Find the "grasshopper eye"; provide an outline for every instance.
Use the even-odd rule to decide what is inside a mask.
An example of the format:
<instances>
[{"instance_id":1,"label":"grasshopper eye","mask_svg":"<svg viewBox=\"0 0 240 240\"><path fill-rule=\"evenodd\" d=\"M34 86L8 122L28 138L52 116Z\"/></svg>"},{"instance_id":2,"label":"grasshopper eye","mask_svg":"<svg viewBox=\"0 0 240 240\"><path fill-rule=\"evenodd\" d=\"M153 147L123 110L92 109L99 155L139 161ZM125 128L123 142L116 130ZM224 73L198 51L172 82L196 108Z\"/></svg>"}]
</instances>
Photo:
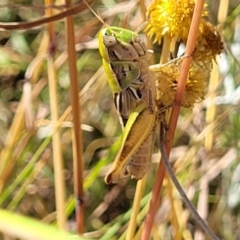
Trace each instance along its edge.
<instances>
[{"instance_id":1,"label":"grasshopper eye","mask_svg":"<svg viewBox=\"0 0 240 240\"><path fill-rule=\"evenodd\" d=\"M110 47L114 46L117 42L115 37L113 36L104 36L103 40L104 44L106 47Z\"/></svg>"}]
</instances>

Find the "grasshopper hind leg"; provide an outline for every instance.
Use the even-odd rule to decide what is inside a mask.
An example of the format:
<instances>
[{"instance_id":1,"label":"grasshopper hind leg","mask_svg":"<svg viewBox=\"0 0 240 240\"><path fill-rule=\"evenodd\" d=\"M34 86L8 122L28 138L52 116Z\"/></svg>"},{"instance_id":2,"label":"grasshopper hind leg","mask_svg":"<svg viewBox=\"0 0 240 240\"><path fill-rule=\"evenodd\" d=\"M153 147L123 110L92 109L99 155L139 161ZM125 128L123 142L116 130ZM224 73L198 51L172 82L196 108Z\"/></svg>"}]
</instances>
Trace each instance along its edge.
<instances>
[{"instance_id":1,"label":"grasshopper hind leg","mask_svg":"<svg viewBox=\"0 0 240 240\"><path fill-rule=\"evenodd\" d=\"M150 165L151 165L151 161L153 149L153 143L155 139L155 134L156 133L152 132L145 141L135 154L133 156L126 168L127 171L133 178L140 179L147 173Z\"/></svg>"}]
</instances>

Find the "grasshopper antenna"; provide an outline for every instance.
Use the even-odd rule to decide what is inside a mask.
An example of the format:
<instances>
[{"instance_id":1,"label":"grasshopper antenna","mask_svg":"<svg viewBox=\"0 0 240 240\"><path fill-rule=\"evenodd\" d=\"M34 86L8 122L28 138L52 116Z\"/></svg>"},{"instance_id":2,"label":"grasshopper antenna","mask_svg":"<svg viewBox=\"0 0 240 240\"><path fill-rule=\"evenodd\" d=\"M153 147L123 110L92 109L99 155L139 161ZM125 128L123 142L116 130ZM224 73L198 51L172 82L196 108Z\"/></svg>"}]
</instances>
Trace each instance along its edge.
<instances>
[{"instance_id":1,"label":"grasshopper antenna","mask_svg":"<svg viewBox=\"0 0 240 240\"><path fill-rule=\"evenodd\" d=\"M137 33L138 33L145 29L147 25L147 21L145 21L134 31Z\"/></svg>"},{"instance_id":2,"label":"grasshopper antenna","mask_svg":"<svg viewBox=\"0 0 240 240\"><path fill-rule=\"evenodd\" d=\"M201 217L198 213L195 208L189 200L181 186L178 181L170 164L166 153L164 141L164 127L161 123L160 128L160 148L162 156L162 159L165 166L167 172L171 180L178 191L184 202L189 209L196 221L207 234L214 240L219 240L219 239L213 232L208 225Z\"/></svg>"},{"instance_id":3,"label":"grasshopper antenna","mask_svg":"<svg viewBox=\"0 0 240 240\"><path fill-rule=\"evenodd\" d=\"M89 9L95 16L102 24L107 26L109 28L111 27L104 21L100 15L101 14L97 14L91 7L86 0L83 0L85 4Z\"/></svg>"}]
</instances>

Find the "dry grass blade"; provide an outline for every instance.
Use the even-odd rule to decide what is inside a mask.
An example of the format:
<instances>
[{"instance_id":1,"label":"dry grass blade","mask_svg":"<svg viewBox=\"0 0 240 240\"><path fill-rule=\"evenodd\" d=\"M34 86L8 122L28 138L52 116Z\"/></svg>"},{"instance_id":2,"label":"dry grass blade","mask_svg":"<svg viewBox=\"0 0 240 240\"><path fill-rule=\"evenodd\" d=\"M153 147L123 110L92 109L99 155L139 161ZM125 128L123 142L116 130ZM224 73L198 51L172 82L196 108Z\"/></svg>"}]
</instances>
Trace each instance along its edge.
<instances>
[{"instance_id":1,"label":"dry grass blade","mask_svg":"<svg viewBox=\"0 0 240 240\"><path fill-rule=\"evenodd\" d=\"M42 19L30 22L20 23L10 23L12 24L6 23L0 23L0 31L9 30L19 30L28 29L36 27L41 26L50 22L61 20L62 20L67 17L70 16L74 15L82 11L88 7L85 4L81 3L74 6L72 7L67 10L53 16L49 17L42 18ZM92 0L87 2L89 3L90 4L94 1Z\"/></svg>"},{"instance_id":2,"label":"dry grass blade","mask_svg":"<svg viewBox=\"0 0 240 240\"><path fill-rule=\"evenodd\" d=\"M84 230L84 218L83 201L84 197L83 182L83 170L82 147L82 135L80 127L81 126L80 107L78 95L78 75L76 65L75 37L74 36L74 27L73 16L69 16L66 20L66 34L68 50L68 62L71 85L70 92L71 90L71 100L73 120L73 162L74 168L73 166L74 172L74 190L76 201L76 213L77 229L78 233L82 234ZM69 5L71 4L71 0L66 0L66 4Z\"/></svg>"},{"instance_id":3,"label":"dry grass blade","mask_svg":"<svg viewBox=\"0 0 240 240\"><path fill-rule=\"evenodd\" d=\"M57 222L59 229L65 229L66 224L65 207L65 183L63 177L63 161L61 143L61 139L59 130L58 129L52 137L53 157L55 184L56 208ZM48 67L48 74L49 86L50 102L51 116L51 120L55 123L57 122L59 117L58 110L57 86L56 71L54 64L54 55L56 47L56 38L55 33L54 24L55 23L51 22L47 24L47 29L49 37L49 48L48 46L49 54L47 59ZM53 13L51 9L46 9L46 15L51 17ZM53 0L45 0L45 5L49 5L53 4Z\"/></svg>"},{"instance_id":4,"label":"dry grass blade","mask_svg":"<svg viewBox=\"0 0 240 240\"><path fill-rule=\"evenodd\" d=\"M145 175L142 179L137 182L136 192L135 193L134 198L133 207L130 220L129 223L127 231L126 240L132 240L135 234L137 223L137 218L140 208L140 202L142 198L144 190L146 184L147 176Z\"/></svg>"}]
</instances>

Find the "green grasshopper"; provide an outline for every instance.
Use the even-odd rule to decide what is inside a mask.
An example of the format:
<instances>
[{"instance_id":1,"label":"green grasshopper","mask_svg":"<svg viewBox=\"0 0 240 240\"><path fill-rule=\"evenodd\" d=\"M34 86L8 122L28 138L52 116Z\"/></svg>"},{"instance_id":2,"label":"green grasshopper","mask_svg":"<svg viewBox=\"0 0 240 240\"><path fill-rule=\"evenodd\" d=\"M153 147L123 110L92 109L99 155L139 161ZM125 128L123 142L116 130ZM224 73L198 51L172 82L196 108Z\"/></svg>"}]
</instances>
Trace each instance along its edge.
<instances>
[{"instance_id":1,"label":"green grasshopper","mask_svg":"<svg viewBox=\"0 0 240 240\"><path fill-rule=\"evenodd\" d=\"M109 85L113 93L115 105L118 111L123 129L122 142L119 150L113 164L105 178L106 183L117 183L121 178L129 176L139 179L145 175L151 162L153 144L155 132L154 129L157 123L157 107L155 101L156 96L155 85L153 77L148 69L148 60L147 49L144 43L137 33L122 28L114 27L109 27L102 30L99 35L99 50L103 61L103 65L107 76Z\"/></svg>"}]
</instances>

